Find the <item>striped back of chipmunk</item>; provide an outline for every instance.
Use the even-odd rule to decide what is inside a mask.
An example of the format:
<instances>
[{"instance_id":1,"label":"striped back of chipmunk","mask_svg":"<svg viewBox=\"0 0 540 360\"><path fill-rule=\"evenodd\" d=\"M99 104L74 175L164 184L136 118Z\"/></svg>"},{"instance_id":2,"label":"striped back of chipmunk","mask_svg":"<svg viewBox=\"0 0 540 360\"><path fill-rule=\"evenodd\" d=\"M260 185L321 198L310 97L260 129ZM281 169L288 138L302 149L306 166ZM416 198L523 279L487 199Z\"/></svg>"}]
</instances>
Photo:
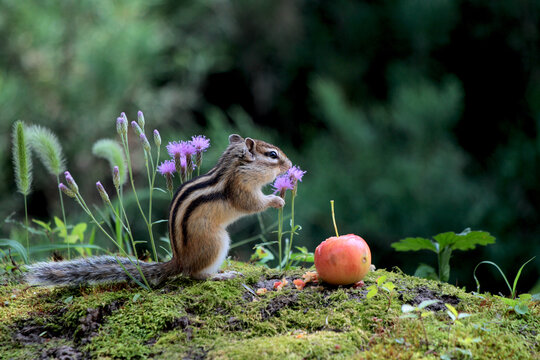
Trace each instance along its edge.
<instances>
[{"instance_id":1,"label":"striped back of chipmunk","mask_svg":"<svg viewBox=\"0 0 540 360\"><path fill-rule=\"evenodd\" d=\"M179 246L187 246L188 238L187 224L191 215L197 207L210 202L222 200L226 200L225 185L230 174L235 168L231 165L241 160L243 154L242 147L237 144L230 144L222 155L215 167L205 174L195 178L181 185L177 190L170 205L169 214L169 234L173 251L175 256L179 256L180 252Z\"/></svg>"}]
</instances>

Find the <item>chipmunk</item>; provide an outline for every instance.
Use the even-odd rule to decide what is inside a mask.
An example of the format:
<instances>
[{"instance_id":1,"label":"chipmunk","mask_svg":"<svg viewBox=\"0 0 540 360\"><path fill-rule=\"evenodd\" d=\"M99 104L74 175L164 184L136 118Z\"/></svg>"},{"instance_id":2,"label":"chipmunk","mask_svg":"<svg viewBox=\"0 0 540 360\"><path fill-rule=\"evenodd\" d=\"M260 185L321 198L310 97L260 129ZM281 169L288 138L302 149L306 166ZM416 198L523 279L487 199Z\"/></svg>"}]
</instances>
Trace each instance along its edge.
<instances>
[{"instance_id":1,"label":"chipmunk","mask_svg":"<svg viewBox=\"0 0 540 360\"><path fill-rule=\"evenodd\" d=\"M263 211L270 207L281 208L285 203L281 197L274 195L264 195L261 188L292 167L292 163L278 147L262 141L231 134L229 138L229 145L215 166L207 173L182 184L177 190L170 204L168 222L170 239L173 256L170 261L162 263L153 263L139 262L142 272L149 283L156 285L175 275L183 274L196 279L205 279L210 278L218 280L234 277L234 273L217 273L228 252L230 240L226 227L241 217ZM41 262L29 266L26 275L26 282L32 285L72 285L128 281L132 280L126 271L135 279L142 281L140 274L133 264L134 260L111 256L98 256L84 259L56 262Z\"/></svg>"}]
</instances>

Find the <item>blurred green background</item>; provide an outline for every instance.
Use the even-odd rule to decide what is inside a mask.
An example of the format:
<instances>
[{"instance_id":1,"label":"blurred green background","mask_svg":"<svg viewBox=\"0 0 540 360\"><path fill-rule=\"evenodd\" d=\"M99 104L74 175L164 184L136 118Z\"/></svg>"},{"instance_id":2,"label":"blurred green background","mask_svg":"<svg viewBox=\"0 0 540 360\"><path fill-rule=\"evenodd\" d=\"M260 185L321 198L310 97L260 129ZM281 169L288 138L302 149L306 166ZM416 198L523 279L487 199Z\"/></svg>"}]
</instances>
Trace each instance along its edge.
<instances>
[{"instance_id":1,"label":"blurred green background","mask_svg":"<svg viewBox=\"0 0 540 360\"><path fill-rule=\"evenodd\" d=\"M406 236L430 236L444 231L487 230L498 239L496 244L470 251L453 253L451 283L473 289L472 269L481 260L494 260L512 277L523 262L540 253L540 65L540 1L437 0L337 1L295 0L255 1L200 0L34 1L0 0L0 122L1 146L0 217L24 218L22 196L15 191L10 150L10 130L15 119L48 127L58 135L66 153L68 167L91 203L100 204L94 184L98 180L111 187L108 163L91 155L92 143L103 137L115 138L115 119L122 110L133 120L138 109L144 110L148 129L159 128L165 142L203 134L213 140L205 164L207 170L223 150L230 132L263 139L281 147L293 162L308 171L298 192L296 222L304 226L297 242L313 251L318 243L333 233L329 200L335 199L340 232L361 234L370 244L375 265L387 268L398 267L411 274L419 261L435 265L432 253L396 253L389 244ZM46 220L60 213L55 179L35 160L33 192L28 201L31 218ZM518 289L523 293L538 285L540 258L526 267ZM257 233L256 219L252 217L231 227L233 242ZM508 292L499 276L487 267L479 272L485 290ZM72 201L66 200L70 222L86 219ZM157 218L165 217L169 199L162 197L156 200ZM231 256L247 259L251 251L250 246L232 251ZM1 224L1 237L10 237L16 230L12 224ZM142 186L145 178L143 161L134 163ZM263 217L270 224L277 214L270 210ZM144 226L140 226L140 237L144 238Z\"/></svg>"}]
</instances>

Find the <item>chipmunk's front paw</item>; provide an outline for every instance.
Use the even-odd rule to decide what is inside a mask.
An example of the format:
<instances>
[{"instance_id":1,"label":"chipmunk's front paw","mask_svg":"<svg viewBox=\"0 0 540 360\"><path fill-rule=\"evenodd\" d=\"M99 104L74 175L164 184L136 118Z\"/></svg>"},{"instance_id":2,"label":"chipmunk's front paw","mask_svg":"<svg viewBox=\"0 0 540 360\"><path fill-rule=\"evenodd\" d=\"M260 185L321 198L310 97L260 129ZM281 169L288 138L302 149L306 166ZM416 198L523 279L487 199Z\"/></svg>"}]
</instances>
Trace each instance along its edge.
<instances>
[{"instance_id":1,"label":"chipmunk's front paw","mask_svg":"<svg viewBox=\"0 0 540 360\"><path fill-rule=\"evenodd\" d=\"M269 195L270 197L269 206L277 209L281 208L285 205L285 201L281 197L273 195Z\"/></svg>"}]
</instances>

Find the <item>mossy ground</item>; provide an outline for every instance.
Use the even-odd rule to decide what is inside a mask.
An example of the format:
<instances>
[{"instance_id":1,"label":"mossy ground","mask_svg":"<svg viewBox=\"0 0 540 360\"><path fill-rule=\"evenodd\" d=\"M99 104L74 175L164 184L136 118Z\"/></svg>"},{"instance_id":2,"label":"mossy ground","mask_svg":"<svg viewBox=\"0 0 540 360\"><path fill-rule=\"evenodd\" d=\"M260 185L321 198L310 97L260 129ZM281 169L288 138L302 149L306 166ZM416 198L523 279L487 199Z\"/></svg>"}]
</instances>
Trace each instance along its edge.
<instances>
[{"instance_id":1,"label":"mossy ground","mask_svg":"<svg viewBox=\"0 0 540 360\"><path fill-rule=\"evenodd\" d=\"M368 274L364 280L366 287L337 287L310 285L300 291L291 282L281 291L271 290L260 297L251 293L263 284L270 284L284 276L290 280L300 278L304 270L297 270L281 274L276 271L241 263L231 263L227 267L244 273L243 277L226 281L196 281L184 278L174 279L161 288L148 292L128 284L105 285L74 288L30 288L24 285L5 284L0 286L0 359L92 358L223 359L438 359L443 355L451 359L521 359L538 358L540 337L539 305L531 302L528 314L521 316L512 311L499 299L488 294L474 295L450 285L416 278L397 272L378 270ZM427 297L442 300L434 314L423 319L428 340L427 344L420 320L400 318L402 303L416 304ZM381 294L366 300L366 288L374 283L381 274L396 285L396 294L387 311L388 300ZM453 304L458 311L473 314L450 328L450 320L442 306L444 302Z\"/></svg>"}]
</instances>

